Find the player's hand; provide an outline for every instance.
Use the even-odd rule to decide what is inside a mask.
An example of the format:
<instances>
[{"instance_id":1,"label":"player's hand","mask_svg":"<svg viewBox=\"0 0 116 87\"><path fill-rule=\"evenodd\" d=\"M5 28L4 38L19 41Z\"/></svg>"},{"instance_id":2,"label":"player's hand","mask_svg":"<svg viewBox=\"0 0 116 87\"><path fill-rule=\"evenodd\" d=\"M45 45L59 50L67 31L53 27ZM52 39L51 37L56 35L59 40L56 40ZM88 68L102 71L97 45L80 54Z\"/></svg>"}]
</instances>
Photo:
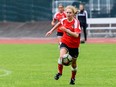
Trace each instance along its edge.
<instances>
[{"instance_id":1,"label":"player's hand","mask_svg":"<svg viewBox=\"0 0 116 87\"><path fill-rule=\"evenodd\" d=\"M63 31L68 33L69 31L70 33L70 30L64 27L59 28Z\"/></svg>"},{"instance_id":2,"label":"player's hand","mask_svg":"<svg viewBox=\"0 0 116 87\"><path fill-rule=\"evenodd\" d=\"M52 24L50 25L55 26L55 23L53 22L50 23Z\"/></svg>"},{"instance_id":3,"label":"player's hand","mask_svg":"<svg viewBox=\"0 0 116 87\"><path fill-rule=\"evenodd\" d=\"M64 27L62 27L59 29L65 32L66 30L66 28Z\"/></svg>"},{"instance_id":4,"label":"player's hand","mask_svg":"<svg viewBox=\"0 0 116 87\"><path fill-rule=\"evenodd\" d=\"M46 36L46 37L51 35L52 33L52 31L48 31L45 36Z\"/></svg>"}]
</instances>

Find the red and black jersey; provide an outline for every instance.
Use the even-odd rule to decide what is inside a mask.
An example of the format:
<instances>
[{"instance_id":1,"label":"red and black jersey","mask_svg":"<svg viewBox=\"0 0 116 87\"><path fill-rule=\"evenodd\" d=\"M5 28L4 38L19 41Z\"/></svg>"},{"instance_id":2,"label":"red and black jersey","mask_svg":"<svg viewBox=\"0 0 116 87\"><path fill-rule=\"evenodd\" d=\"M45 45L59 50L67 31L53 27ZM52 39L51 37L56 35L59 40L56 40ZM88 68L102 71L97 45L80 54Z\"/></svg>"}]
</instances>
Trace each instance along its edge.
<instances>
[{"instance_id":1,"label":"red and black jersey","mask_svg":"<svg viewBox=\"0 0 116 87\"><path fill-rule=\"evenodd\" d=\"M65 12L62 13L58 12L57 13L56 12L53 18L53 19L58 21L58 23L61 19L66 18L66 16ZM61 26L59 26L57 30L57 32L62 32L60 29Z\"/></svg>"},{"instance_id":2,"label":"red and black jersey","mask_svg":"<svg viewBox=\"0 0 116 87\"><path fill-rule=\"evenodd\" d=\"M69 34L65 32L64 33L62 37L61 42L67 45L68 47L73 48L78 48L80 43L80 34L78 38L77 36L77 38L72 36ZM68 18L64 18L60 21L62 25L63 26L73 32L77 32L79 35L81 32L81 30L79 21L77 19L73 19L71 22L66 19Z\"/></svg>"}]
</instances>

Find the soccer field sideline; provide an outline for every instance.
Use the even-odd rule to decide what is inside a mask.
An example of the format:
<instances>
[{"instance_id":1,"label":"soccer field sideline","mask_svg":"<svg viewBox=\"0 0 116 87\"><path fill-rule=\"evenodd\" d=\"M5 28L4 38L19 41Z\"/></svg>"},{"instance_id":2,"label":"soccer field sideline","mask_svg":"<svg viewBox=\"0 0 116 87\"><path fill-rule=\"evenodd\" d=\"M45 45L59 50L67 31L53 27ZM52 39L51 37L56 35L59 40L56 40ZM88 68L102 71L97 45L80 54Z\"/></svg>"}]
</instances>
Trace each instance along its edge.
<instances>
[{"instance_id":1,"label":"soccer field sideline","mask_svg":"<svg viewBox=\"0 0 116 87\"><path fill-rule=\"evenodd\" d=\"M49 44L47 43L56 44L57 43L57 39L55 38L18 38L20 39L16 38L0 38L0 44ZM116 38L88 38L87 42L85 43L104 43L102 44L107 43L112 44L116 44Z\"/></svg>"}]
</instances>

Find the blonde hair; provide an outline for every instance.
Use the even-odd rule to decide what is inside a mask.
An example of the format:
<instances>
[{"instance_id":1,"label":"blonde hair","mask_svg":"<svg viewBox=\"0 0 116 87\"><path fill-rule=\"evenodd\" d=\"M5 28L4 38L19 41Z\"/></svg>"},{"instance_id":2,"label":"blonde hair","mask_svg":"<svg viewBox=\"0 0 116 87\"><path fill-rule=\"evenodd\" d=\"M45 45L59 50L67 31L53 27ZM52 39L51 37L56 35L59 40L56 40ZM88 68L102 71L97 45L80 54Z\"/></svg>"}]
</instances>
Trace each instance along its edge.
<instances>
[{"instance_id":1,"label":"blonde hair","mask_svg":"<svg viewBox=\"0 0 116 87\"><path fill-rule=\"evenodd\" d=\"M79 10L75 7L71 5L69 5L65 8L65 12L67 9L71 9L74 14L76 14L78 11Z\"/></svg>"}]
</instances>

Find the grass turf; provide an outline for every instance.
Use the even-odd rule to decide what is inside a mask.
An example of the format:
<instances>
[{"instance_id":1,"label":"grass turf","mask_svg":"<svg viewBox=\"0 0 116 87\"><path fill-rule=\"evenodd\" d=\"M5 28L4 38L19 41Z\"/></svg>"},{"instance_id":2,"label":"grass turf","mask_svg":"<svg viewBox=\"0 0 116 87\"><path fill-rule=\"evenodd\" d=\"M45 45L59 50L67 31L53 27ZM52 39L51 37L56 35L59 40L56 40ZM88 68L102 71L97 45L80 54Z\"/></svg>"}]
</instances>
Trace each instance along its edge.
<instances>
[{"instance_id":1,"label":"grass turf","mask_svg":"<svg viewBox=\"0 0 116 87\"><path fill-rule=\"evenodd\" d=\"M64 69L63 76L57 81L55 81L53 77L57 72L57 61L59 54L59 50L57 45L53 44L46 44L48 45L42 44L44 45L0 45L0 87L70 87L69 83L71 74L71 70L70 67L64 67ZM80 53L77 63L78 61L78 72L76 78L76 84L72 87L116 87L116 45L114 44L82 44L80 48ZM7 73L6 71L11 71L11 75L10 72L7 76L6 72Z\"/></svg>"}]
</instances>

